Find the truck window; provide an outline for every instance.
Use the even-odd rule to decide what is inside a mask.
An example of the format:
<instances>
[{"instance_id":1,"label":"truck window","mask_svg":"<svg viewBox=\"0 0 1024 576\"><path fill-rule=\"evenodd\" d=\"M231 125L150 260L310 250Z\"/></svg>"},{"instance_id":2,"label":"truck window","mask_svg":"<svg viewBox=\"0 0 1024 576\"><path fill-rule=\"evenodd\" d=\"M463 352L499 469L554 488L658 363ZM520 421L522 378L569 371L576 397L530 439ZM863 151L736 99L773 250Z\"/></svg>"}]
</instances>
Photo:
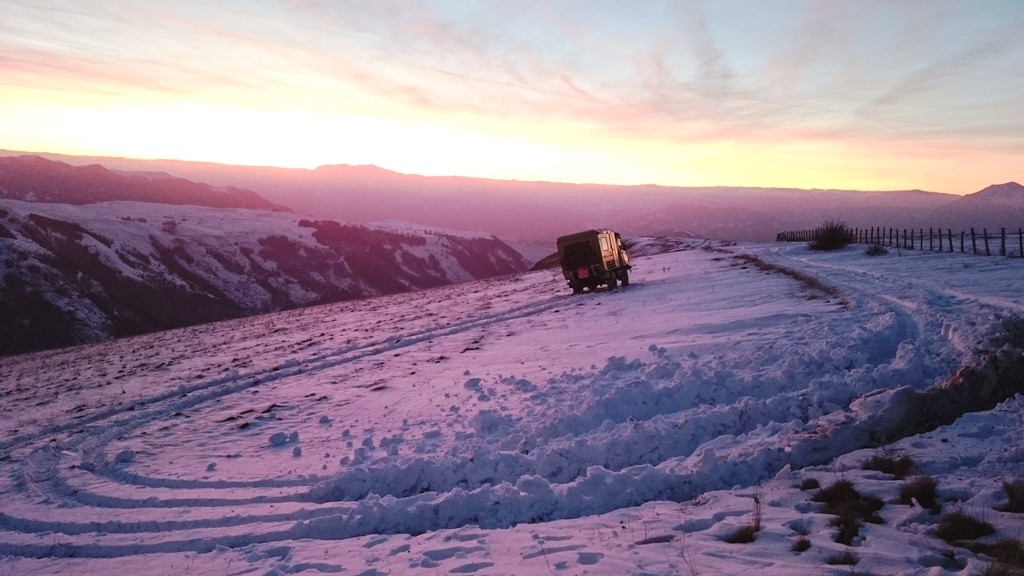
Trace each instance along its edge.
<instances>
[{"instance_id":1,"label":"truck window","mask_svg":"<svg viewBox=\"0 0 1024 576\"><path fill-rule=\"evenodd\" d=\"M563 267L571 269L583 266L588 266L593 260L597 258L593 253L592 246L589 242L581 242L568 245L563 248L563 254L562 263Z\"/></svg>"},{"instance_id":2,"label":"truck window","mask_svg":"<svg viewBox=\"0 0 1024 576\"><path fill-rule=\"evenodd\" d=\"M600 244L602 252L606 252L610 250L610 246L607 237L601 235L600 240Z\"/></svg>"}]
</instances>

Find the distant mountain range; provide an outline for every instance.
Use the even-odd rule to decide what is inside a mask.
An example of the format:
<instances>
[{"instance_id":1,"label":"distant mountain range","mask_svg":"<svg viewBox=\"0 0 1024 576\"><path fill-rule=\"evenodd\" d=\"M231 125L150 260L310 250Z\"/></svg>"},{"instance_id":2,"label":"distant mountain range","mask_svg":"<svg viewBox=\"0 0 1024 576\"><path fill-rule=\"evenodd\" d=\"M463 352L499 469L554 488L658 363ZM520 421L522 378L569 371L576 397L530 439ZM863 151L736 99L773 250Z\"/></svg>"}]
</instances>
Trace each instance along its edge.
<instances>
[{"instance_id":1,"label":"distant mountain range","mask_svg":"<svg viewBox=\"0 0 1024 576\"><path fill-rule=\"evenodd\" d=\"M608 227L630 235L682 235L725 240L771 241L779 231L814 228L827 219L842 221L853 227L991 227L1020 225L1024 199L1019 186L1010 182L966 197L918 190L890 191L809 190L776 188L625 186L508 181L460 177L430 177L401 174L373 166L323 166L314 170L234 166L179 161L88 158L46 155L72 164L98 163L115 170L161 172L222 187L232 186L254 191L271 202L316 217L359 222L396 219L445 228L486 231L505 240L551 246L559 235L587 228Z\"/></svg>"},{"instance_id":2,"label":"distant mountain range","mask_svg":"<svg viewBox=\"0 0 1024 576\"><path fill-rule=\"evenodd\" d=\"M398 224L362 226L297 216L251 192L235 188L217 188L167 176L121 175L97 166L78 168L39 158L4 158L0 160L0 319L0 354L26 352L297 307L419 289L523 271L529 266L520 254L495 237Z\"/></svg>"},{"instance_id":3,"label":"distant mountain range","mask_svg":"<svg viewBox=\"0 0 1024 576\"><path fill-rule=\"evenodd\" d=\"M76 166L63 162L50 160L34 155L0 157L0 198L37 202L74 204L78 205L109 201L127 200L178 205L191 205L221 208L238 208L288 211L285 207L274 204L252 191L231 186L217 187L180 178L161 172L116 173L98 164Z\"/></svg>"}]
</instances>

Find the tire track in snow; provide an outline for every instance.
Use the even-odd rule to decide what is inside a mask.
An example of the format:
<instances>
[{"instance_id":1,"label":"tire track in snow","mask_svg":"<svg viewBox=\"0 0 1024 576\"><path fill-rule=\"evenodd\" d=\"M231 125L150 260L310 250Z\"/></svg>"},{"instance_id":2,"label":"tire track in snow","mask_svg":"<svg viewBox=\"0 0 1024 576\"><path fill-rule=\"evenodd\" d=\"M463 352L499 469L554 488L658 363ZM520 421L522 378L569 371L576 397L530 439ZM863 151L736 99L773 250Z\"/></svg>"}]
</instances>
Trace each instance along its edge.
<instances>
[{"instance_id":1,"label":"tire track in snow","mask_svg":"<svg viewBox=\"0 0 1024 576\"><path fill-rule=\"evenodd\" d=\"M183 410L256 386L304 374L312 373L339 366L372 356L381 355L437 338L447 337L478 328L538 314L560 305L565 298L553 297L544 301L521 306L508 311L487 314L448 326L431 328L390 336L353 347L344 347L325 354L319 354L306 358L292 358L270 368L213 379L187 386L181 386L171 391L141 400L126 408L110 410L70 423L53 426L34 433L16 436L0 445L0 449L8 453L34 440L102 422L117 429L105 432L101 437L117 435L132 427L154 419L154 415ZM107 424L108 420L129 412L128 417ZM86 441L84 437L69 444L72 449ZM67 439L62 444L69 446Z\"/></svg>"},{"instance_id":2,"label":"tire track in snow","mask_svg":"<svg viewBox=\"0 0 1024 576\"><path fill-rule=\"evenodd\" d=\"M270 368L208 380L137 401L125 408L103 411L72 423L50 427L35 433L14 437L3 445L6 452L29 448L33 442L66 431L75 430L70 436L54 446L46 444L28 454L21 462L15 485L24 495L94 507L152 509L186 507L221 507L296 501L295 495L276 496L260 495L243 498L206 498L186 497L189 491L217 489L265 489L310 485L316 477L296 480L214 481L152 478L122 471L116 463L110 464L104 450L112 440L125 437L133 430L171 414L200 406L247 389L300 375L306 375L419 344L437 338L443 338L492 325L532 316L561 305L566 297L560 296L508 308L487 312L444 326L436 326L394 334L357 346L342 347L330 352L288 359ZM186 495L180 498L127 498L97 494L83 487L69 485L59 470L76 448L82 458L82 468L99 477L116 483L177 489ZM187 521L177 524L136 522L103 524L103 530L110 533L186 530L240 525L287 519L317 518L325 512L313 509L307 512L236 517L223 520ZM56 523L4 515L0 527L16 530L52 531ZM97 523L89 523L89 528L70 526L69 532L97 531ZM185 549L206 549L206 544L195 546L185 544ZM163 549L168 544L158 544L155 549ZM18 548L6 548L13 553Z\"/></svg>"}]
</instances>

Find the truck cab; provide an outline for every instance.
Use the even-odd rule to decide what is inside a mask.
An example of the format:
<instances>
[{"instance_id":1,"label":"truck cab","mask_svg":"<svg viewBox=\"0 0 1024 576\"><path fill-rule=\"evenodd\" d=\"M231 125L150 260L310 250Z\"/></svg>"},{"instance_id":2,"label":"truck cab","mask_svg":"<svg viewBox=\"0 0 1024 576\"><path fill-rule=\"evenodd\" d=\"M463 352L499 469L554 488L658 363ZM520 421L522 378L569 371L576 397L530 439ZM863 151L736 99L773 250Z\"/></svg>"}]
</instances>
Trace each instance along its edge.
<instances>
[{"instance_id":1,"label":"truck cab","mask_svg":"<svg viewBox=\"0 0 1024 576\"><path fill-rule=\"evenodd\" d=\"M558 256L563 275L575 295L587 290L594 291L599 285L607 285L609 290L614 290L619 283L624 287L629 285L629 271L631 267L628 256L622 245L621 237L618 233L604 229L593 229L564 236L557 238Z\"/></svg>"}]
</instances>

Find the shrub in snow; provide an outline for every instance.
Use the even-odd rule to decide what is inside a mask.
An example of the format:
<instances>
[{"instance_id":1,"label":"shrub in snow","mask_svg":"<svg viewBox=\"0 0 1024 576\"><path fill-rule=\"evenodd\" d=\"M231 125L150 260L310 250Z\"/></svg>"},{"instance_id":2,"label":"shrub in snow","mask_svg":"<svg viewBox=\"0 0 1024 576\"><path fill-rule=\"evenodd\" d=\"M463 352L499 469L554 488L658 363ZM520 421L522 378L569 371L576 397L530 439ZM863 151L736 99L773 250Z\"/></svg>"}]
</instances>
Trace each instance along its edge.
<instances>
[{"instance_id":1,"label":"shrub in snow","mask_svg":"<svg viewBox=\"0 0 1024 576\"><path fill-rule=\"evenodd\" d=\"M1024 572L1024 551L1024 545L1017 541L1012 539L1003 539L995 544L980 547L980 551L995 559L996 563L984 574L1005 574L1018 576ZM997 572L991 569L1002 570Z\"/></svg>"},{"instance_id":2,"label":"shrub in snow","mask_svg":"<svg viewBox=\"0 0 1024 576\"><path fill-rule=\"evenodd\" d=\"M873 456L864 462L861 467L865 470L871 470L893 475L898 479L903 479L913 472L915 465L914 461L907 456L903 456L897 459L889 455L882 454Z\"/></svg>"},{"instance_id":3,"label":"shrub in snow","mask_svg":"<svg viewBox=\"0 0 1024 576\"><path fill-rule=\"evenodd\" d=\"M1007 503L997 508L999 511L1014 513L1024 513L1024 479L1018 479L1012 482L1003 482L1003 489L1008 499Z\"/></svg>"},{"instance_id":4,"label":"shrub in snow","mask_svg":"<svg viewBox=\"0 0 1024 576\"><path fill-rule=\"evenodd\" d=\"M991 524L977 519L967 514L957 511L948 514L942 518L936 530L936 536L948 542L971 540L994 534L995 530Z\"/></svg>"},{"instance_id":5,"label":"shrub in snow","mask_svg":"<svg viewBox=\"0 0 1024 576\"><path fill-rule=\"evenodd\" d=\"M761 504L759 496L755 494L753 499L754 501L754 516L752 524L741 527L725 538L725 542L732 544L745 543L753 543L756 539L756 535L761 529L762 515Z\"/></svg>"},{"instance_id":6,"label":"shrub in snow","mask_svg":"<svg viewBox=\"0 0 1024 576\"><path fill-rule=\"evenodd\" d=\"M284 445L287 441L288 437L286 433L282 432L278 432L273 434L269 437L269 443L273 446L280 446Z\"/></svg>"},{"instance_id":7,"label":"shrub in snow","mask_svg":"<svg viewBox=\"0 0 1024 576\"><path fill-rule=\"evenodd\" d=\"M819 491L812 497L812 501L823 503L823 512L837 517L830 523L838 528L835 541L841 544L850 545L859 534L859 528L862 521L878 524L882 523L882 519L877 513L885 504L879 499L872 496L862 496L848 480L839 480L830 486Z\"/></svg>"},{"instance_id":8,"label":"shrub in snow","mask_svg":"<svg viewBox=\"0 0 1024 576\"><path fill-rule=\"evenodd\" d=\"M130 463L134 460L135 454L133 450L124 450L115 455L115 463L119 464L123 464Z\"/></svg>"},{"instance_id":9,"label":"shrub in snow","mask_svg":"<svg viewBox=\"0 0 1024 576\"><path fill-rule=\"evenodd\" d=\"M810 477L803 479L798 487L802 490L810 490L819 489L820 485L819 481L815 478Z\"/></svg>"},{"instance_id":10,"label":"shrub in snow","mask_svg":"<svg viewBox=\"0 0 1024 576\"><path fill-rule=\"evenodd\" d=\"M809 247L813 250L819 250L824 251L837 250L846 247L852 240L850 231L846 224L839 221L835 221L829 220L818 230L815 238L810 242Z\"/></svg>"},{"instance_id":11,"label":"shrub in snow","mask_svg":"<svg viewBox=\"0 0 1024 576\"><path fill-rule=\"evenodd\" d=\"M851 552L847 550L839 554L830 555L825 561L828 565L855 565L859 562L859 558Z\"/></svg>"},{"instance_id":12,"label":"shrub in snow","mask_svg":"<svg viewBox=\"0 0 1024 576\"><path fill-rule=\"evenodd\" d=\"M792 545L791 550L798 553L803 552L807 550L811 547L811 543L809 539L804 536L801 536L794 541Z\"/></svg>"},{"instance_id":13,"label":"shrub in snow","mask_svg":"<svg viewBox=\"0 0 1024 576\"><path fill-rule=\"evenodd\" d=\"M726 537L724 541L731 544L738 544L753 543L756 539L756 535L759 530L755 525L747 525L736 529L735 531Z\"/></svg>"},{"instance_id":14,"label":"shrub in snow","mask_svg":"<svg viewBox=\"0 0 1024 576\"><path fill-rule=\"evenodd\" d=\"M900 504L911 505L916 501L918 505L930 511L931 513L936 514L940 511L940 507L937 501L937 485L934 479L928 476L921 476L913 479L904 484L900 491L899 498Z\"/></svg>"},{"instance_id":15,"label":"shrub in snow","mask_svg":"<svg viewBox=\"0 0 1024 576\"><path fill-rule=\"evenodd\" d=\"M1021 576L1024 572L1024 571L1010 567L1001 563L992 563L985 571L981 573L981 576Z\"/></svg>"},{"instance_id":16,"label":"shrub in snow","mask_svg":"<svg viewBox=\"0 0 1024 576\"><path fill-rule=\"evenodd\" d=\"M888 249L883 246L879 244L872 244L865 249L865 254L869 256L879 256L883 255L888 254Z\"/></svg>"}]
</instances>

